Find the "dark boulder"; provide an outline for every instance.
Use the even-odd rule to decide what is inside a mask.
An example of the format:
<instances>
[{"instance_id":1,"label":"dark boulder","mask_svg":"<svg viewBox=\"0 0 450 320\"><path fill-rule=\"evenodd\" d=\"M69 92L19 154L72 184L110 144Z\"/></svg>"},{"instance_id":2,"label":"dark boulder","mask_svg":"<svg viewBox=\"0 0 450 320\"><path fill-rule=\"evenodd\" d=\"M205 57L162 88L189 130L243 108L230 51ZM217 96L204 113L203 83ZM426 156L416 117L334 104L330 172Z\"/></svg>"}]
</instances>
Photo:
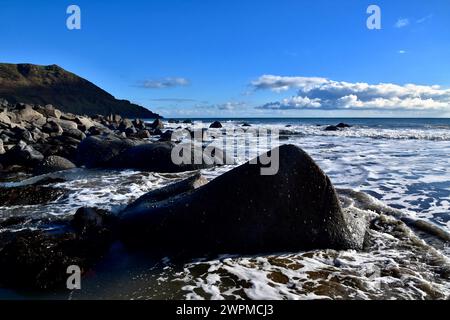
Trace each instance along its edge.
<instances>
[{"instance_id":1,"label":"dark boulder","mask_svg":"<svg viewBox=\"0 0 450 320\"><path fill-rule=\"evenodd\" d=\"M141 139L147 139L151 138L151 135L149 131L147 130L141 130L136 134L136 138L137 137Z\"/></svg>"},{"instance_id":2,"label":"dark boulder","mask_svg":"<svg viewBox=\"0 0 450 320\"><path fill-rule=\"evenodd\" d=\"M341 128L342 129L347 128L351 128L352 126L345 123L338 123L340 124L336 125L337 128Z\"/></svg>"},{"instance_id":3,"label":"dark boulder","mask_svg":"<svg viewBox=\"0 0 450 320\"><path fill-rule=\"evenodd\" d=\"M38 174L46 174L48 173L61 171L76 168L76 165L70 161L62 157L58 156L50 156L46 158L45 158L43 162L38 166L35 169L35 173Z\"/></svg>"},{"instance_id":4,"label":"dark boulder","mask_svg":"<svg viewBox=\"0 0 450 320\"><path fill-rule=\"evenodd\" d=\"M241 125L243 127L250 127L252 126L248 123L246 122Z\"/></svg>"},{"instance_id":5,"label":"dark boulder","mask_svg":"<svg viewBox=\"0 0 450 320\"><path fill-rule=\"evenodd\" d=\"M331 125L332 126L328 126L323 130L328 131L339 131L339 128L337 126Z\"/></svg>"},{"instance_id":6,"label":"dark boulder","mask_svg":"<svg viewBox=\"0 0 450 320\"><path fill-rule=\"evenodd\" d=\"M176 164L172 159L172 150L177 146L173 143L167 142L155 142L157 143L143 144L129 148L116 157L112 158L106 165L107 167L119 169L133 169L158 172L179 172L196 170L210 167L214 164L207 164L204 160L201 148L189 146L190 151L192 162L181 164Z\"/></svg>"},{"instance_id":7,"label":"dark boulder","mask_svg":"<svg viewBox=\"0 0 450 320\"><path fill-rule=\"evenodd\" d=\"M57 136L62 134L63 133L63 129L62 128L59 124L54 121L47 121L47 123L42 127L42 131L45 133L52 135L56 135Z\"/></svg>"},{"instance_id":8,"label":"dark boulder","mask_svg":"<svg viewBox=\"0 0 450 320\"><path fill-rule=\"evenodd\" d=\"M65 136L70 137L75 139L79 141L80 141L86 138L86 136L81 130L77 129L66 129L65 131L64 129L63 136Z\"/></svg>"},{"instance_id":9,"label":"dark boulder","mask_svg":"<svg viewBox=\"0 0 450 320\"><path fill-rule=\"evenodd\" d=\"M151 191L137 199L126 208L127 211L140 209L149 208L155 203L168 199L172 197L192 191L208 183L208 181L199 173L197 173L192 176L188 178L175 183L170 184L162 188Z\"/></svg>"},{"instance_id":10,"label":"dark boulder","mask_svg":"<svg viewBox=\"0 0 450 320\"><path fill-rule=\"evenodd\" d=\"M77 210L70 223L73 228L80 234L93 233L97 233L103 229L112 230L114 223L116 219L109 211L97 208L86 207L82 207Z\"/></svg>"},{"instance_id":11,"label":"dark boulder","mask_svg":"<svg viewBox=\"0 0 450 320\"><path fill-rule=\"evenodd\" d=\"M54 233L47 233L43 231L33 231L27 230L15 233L3 239L5 243L0 251L0 286L5 286L13 288L20 288L44 290L57 289L66 289L66 282L68 277L67 270L69 266L75 265L80 267L82 273L87 272L109 249L113 238L110 230L97 226L71 230L70 224L66 223L64 232Z\"/></svg>"},{"instance_id":12,"label":"dark boulder","mask_svg":"<svg viewBox=\"0 0 450 320\"><path fill-rule=\"evenodd\" d=\"M158 136L162 135L162 131L159 129L152 129L150 132L151 136Z\"/></svg>"},{"instance_id":13,"label":"dark boulder","mask_svg":"<svg viewBox=\"0 0 450 320\"><path fill-rule=\"evenodd\" d=\"M164 124L161 119L156 119L150 126L150 128L155 129L160 129L160 130L164 128Z\"/></svg>"},{"instance_id":14,"label":"dark boulder","mask_svg":"<svg viewBox=\"0 0 450 320\"><path fill-rule=\"evenodd\" d=\"M187 119L183 121L183 124L193 124L193 121L191 119Z\"/></svg>"},{"instance_id":15,"label":"dark boulder","mask_svg":"<svg viewBox=\"0 0 450 320\"><path fill-rule=\"evenodd\" d=\"M221 123L218 121L214 121L210 126L210 128L221 128L223 127Z\"/></svg>"},{"instance_id":16,"label":"dark boulder","mask_svg":"<svg viewBox=\"0 0 450 320\"><path fill-rule=\"evenodd\" d=\"M85 139L79 144L77 152L77 159L80 165L84 165L89 168L104 167L109 163L109 161L124 151L139 144L139 141L125 138L114 135L106 135L104 136L91 136Z\"/></svg>"},{"instance_id":17,"label":"dark boulder","mask_svg":"<svg viewBox=\"0 0 450 320\"><path fill-rule=\"evenodd\" d=\"M46 204L55 201L66 194L66 190L59 188L48 187L35 185L30 185L28 186L16 187L12 187L8 188L0 187L0 206L8 206L31 205Z\"/></svg>"},{"instance_id":18,"label":"dark boulder","mask_svg":"<svg viewBox=\"0 0 450 320\"><path fill-rule=\"evenodd\" d=\"M19 165L27 167L33 167L39 164L45 157L40 152L35 150L32 146L28 145L21 140L19 143L5 153L2 157L2 163L9 165Z\"/></svg>"},{"instance_id":19,"label":"dark boulder","mask_svg":"<svg viewBox=\"0 0 450 320\"><path fill-rule=\"evenodd\" d=\"M128 119L123 119L120 124L118 128L120 131L124 131L129 128L134 128L132 121Z\"/></svg>"},{"instance_id":20,"label":"dark boulder","mask_svg":"<svg viewBox=\"0 0 450 320\"><path fill-rule=\"evenodd\" d=\"M361 249L364 238L366 223L342 211L334 189L329 179L308 155L298 147L291 145L285 145L272 151L271 156L279 152L279 172L275 175L261 175L261 164L258 157L258 164L247 163L215 179L194 191L175 196L158 202L150 201L150 205L141 203L137 206L132 205L121 213L118 225L121 239L129 246L161 254L184 254L189 256L213 253L244 253L251 254L271 252L284 252L325 248L334 249Z\"/></svg>"},{"instance_id":21,"label":"dark boulder","mask_svg":"<svg viewBox=\"0 0 450 320\"><path fill-rule=\"evenodd\" d=\"M162 135L161 133L160 140L158 140L163 142L166 141L172 141L173 136L173 132L172 130L169 130L165 131Z\"/></svg>"}]
</instances>

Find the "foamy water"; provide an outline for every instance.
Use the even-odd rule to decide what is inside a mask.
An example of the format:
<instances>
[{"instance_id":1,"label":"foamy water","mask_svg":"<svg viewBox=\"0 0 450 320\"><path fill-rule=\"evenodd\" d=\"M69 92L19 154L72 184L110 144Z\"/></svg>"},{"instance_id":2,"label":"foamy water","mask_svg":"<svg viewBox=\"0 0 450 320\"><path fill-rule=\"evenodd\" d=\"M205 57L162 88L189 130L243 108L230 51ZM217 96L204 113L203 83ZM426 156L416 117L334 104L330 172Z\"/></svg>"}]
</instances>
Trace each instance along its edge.
<instances>
[{"instance_id":1,"label":"foamy water","mask_svg":"<svg viewBox=\"0 0 450 320\"><path fill-rule=\"evenodd\" d=\"M278 128L285 137L281 142L298 145L310 154L330 177L336 187L365 193L365 203L350 200L355 194L341 192L343 205L354 213L367 215L375 219L370 232L370 241L363 252L322 250L266 256L244 257L226 256L189 262L181 266L166 259L147 270L136 271L119 293L91 288L72 297L117 297L131 299L174 298L199 299L350 299L376 299L387 298L411 299L448 298L450 294L450 271L448 259L450 252L445 242L420 232L414 233L398 218L402 216L426 221L450 233L450 125L441 122L428 124L419 122L412 125L392 125L362 124L337 132L325 132L323 122L297 123L293 121L259 120L252 122L252 128ZM187 177L192 173L170 174L145 173L131 170L122 171L78 169L51 175L68 180L55 186L69 190L68 195L49 205L14 208L0 208L0 218L25 213L37 216L71 216L80 206L95 206L116 210L149 191ZM201 171L210 180L234 167L232 165ZM224 121L224 130L238 127L242 121ZM210 122L196 121L192 128L207 127ZM239 158L236 163L242 163L247 159ZM167 127L175 129L178 125L174 124Z\"/></svg>"}]
</instances>

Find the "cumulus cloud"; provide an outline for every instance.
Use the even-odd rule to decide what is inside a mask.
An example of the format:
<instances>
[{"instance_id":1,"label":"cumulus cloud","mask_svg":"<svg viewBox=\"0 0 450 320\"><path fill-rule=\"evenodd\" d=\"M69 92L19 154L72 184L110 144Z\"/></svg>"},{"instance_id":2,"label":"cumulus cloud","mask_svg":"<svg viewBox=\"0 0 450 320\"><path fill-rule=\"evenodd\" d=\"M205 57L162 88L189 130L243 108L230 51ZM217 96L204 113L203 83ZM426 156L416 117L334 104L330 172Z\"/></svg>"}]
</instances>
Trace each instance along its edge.
<instances>
[{"instance_id":1,"label":"cumulus cloud","mask_svg":"<svg viewBox=\"0 0 450 320\"><path fill-rule=\"evenodd\" d=\"M329 80L325 78L287 77L264 75L251 83L257 89L266 89L278 92L291 89L297 89L297 95L260 106L259 109L285 110L292 109L315 109L336 110L345 109L368 110L439 110L450 109L450 89L444 89L439 86L428 86L411 84L401 85L388 83L372 84L360 82L355 83Z\"/></svg>"},{"instance_id":2,"label":"cumulus cloud","mask_svg":"<svg viewBox=\"0 0 450 320\"><path fill-rule=\"evenodd\" d=\"M145 88L150 89L160 89L177 87L182 86L186 86L190 84L189 80L185 78L179 77L166 77L168 78L156 79L142 81L139 86Z\"/></svg>"},{"instance_id":3,"label":"cumulus cloud","mask_svg":"<svg viewBox=\"0 0 450 320\"><path fill-rule=\"evenodd\" d=\"M398 19L395 25L396 28L403 28L409 25L410 23L409 19L405 18L401 18L399 19Z\"/></svg>"}]
</instances>

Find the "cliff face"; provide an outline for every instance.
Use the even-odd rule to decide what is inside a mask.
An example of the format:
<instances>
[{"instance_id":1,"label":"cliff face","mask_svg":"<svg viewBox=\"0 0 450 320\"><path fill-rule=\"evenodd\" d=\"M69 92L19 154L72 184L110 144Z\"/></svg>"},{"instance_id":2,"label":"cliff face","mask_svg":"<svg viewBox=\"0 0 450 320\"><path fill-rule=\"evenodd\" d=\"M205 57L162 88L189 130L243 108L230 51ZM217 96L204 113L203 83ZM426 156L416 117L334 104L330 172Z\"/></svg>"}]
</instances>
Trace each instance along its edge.
<instances>
[{"instance_id":1,"label":"cliff face","mask_svg":"<svg viewBox=\"0 0 450 320\"><path fill-rule=\"evenodd\" d=\"M14 103L19 102L44 105L51 104L63 111L81 115L99 115L119 114L124 117L135 118L159 118L160 116L139 105L133 104L126 100L119 100L115 98L110 94L92 83L76 75L65 70L57 65L41 66L29 64L6 64L0 63L0 97Z\"/></svg>"}]
</instances>

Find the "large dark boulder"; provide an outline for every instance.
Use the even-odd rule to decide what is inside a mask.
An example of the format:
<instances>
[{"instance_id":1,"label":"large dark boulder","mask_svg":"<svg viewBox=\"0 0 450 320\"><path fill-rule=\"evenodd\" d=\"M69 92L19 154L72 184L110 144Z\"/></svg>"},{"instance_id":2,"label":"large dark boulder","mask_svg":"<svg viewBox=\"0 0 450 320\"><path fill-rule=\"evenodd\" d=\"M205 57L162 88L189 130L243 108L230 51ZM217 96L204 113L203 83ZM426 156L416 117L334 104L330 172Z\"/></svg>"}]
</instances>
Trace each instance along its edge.
<instances>
[{"instance_id":1,"label":"large dark boulder","mask_svg":"<svg viewBox=\"0 0 450 320\"><path fill-rule=\"evenodd\" d=\"M76 165L69 160L65 158L58 156L50 156L46 158L45 158L43 162L38 166L35 169L35 173L38 174L46 174L48 173L61 171L76 168Z\"/></svg>"},{"instance_id":2,"label":"large dark boulder","mask_svg":"<svg viewBox=\"0 0 450 320\"><path fill-rule=\"evenodd\" d=\"M3 164L12 165L19 165L27 167L33 167L39 164L45 157L39 151L35 150L32 146L28 145L21 140L19 143L9 150L3 155L1 160Z\"/></svg>"},{"instance_id":3,"label":"large dark boulder","mask_svg":"<svg viewBox=\"0 0 450 320\"><path fill-rule=\"evenodd\" d=\"M163 254L201 255L211 253L245 253L252 254L270 252L283 252L324 248L337 249L361 249L364 239L366 223L342 211L334 189L329 179L308 155L298 147L291 145L285 145L271 151L274 156L279 152L279 172L274 175L261 175L262 164L258 157L258 164L247 163L215 179L197 190L185 193L157 202L150 201L147 206L141 202L136 207L132 205L121 213L118 224L121 239L129 246Z\"/></svg>"},{"instance_id":4,"label":"large dark boulder","mask_svg":"<svg viewBox=\"0 0 450 320\"><path fill-rule=\"evenodd\" d=\"M0 186L0 206L8 206L31 205L46 204L54 201L66 194L66 190L60 188L56 188L36 185L27 185L29 186L13 187L5 188Z\"/></svg>"},{"instance_id":5,"label":"large dark boulder","mask_svg":"<svg viewBox=\"0 0 450 320\"><path fill-rule=\"evenodd\" d=\"M103 136L91 136L85 139L79 144L77 152L77 159L80 165L84 165L89 168L106 167L111 160L112 159L124 151L142 142L135 140L121 137L114 135L105 135Z\"/></svg>"},{"instance_id":6,"label":"large dark boulder","mask_svg":"<svg viewBox=\"0 0 450 320\"><path fill-rule=\"evenodd\" d=\"M173 143L169 142L158 142L152 143L142 144L129 148L109 161L106 166L111 168L122 169L133 169L158 172L178 172L189 171L212 167L214 163L206 163L203 158L202 149L199 147L190 147L191 157L192 161L190 163L180 164L175 163L172 158L172 150L177 146Z\"/></svg>"}]
</instances>

